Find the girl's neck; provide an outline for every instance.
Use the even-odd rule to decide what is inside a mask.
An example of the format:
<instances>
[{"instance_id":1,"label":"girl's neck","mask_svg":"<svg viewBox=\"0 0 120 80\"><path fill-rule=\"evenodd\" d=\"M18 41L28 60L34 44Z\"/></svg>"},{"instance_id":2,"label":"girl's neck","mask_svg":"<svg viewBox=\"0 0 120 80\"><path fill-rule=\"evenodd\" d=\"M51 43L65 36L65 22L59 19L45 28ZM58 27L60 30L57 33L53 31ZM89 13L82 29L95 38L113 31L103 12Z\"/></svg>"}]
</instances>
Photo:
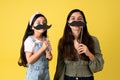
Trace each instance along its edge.
<instances>
[{"instance_id":1,"label":"girl's neck","mask_svg":"<svg viewBox=\"0 0 120 80\"><path fill-rule=\"evenodd\" d=\"M43 39L43 36L41 35L37 35L33 34L33 35L36 39L41 40Z\"/></svg>"}]
</instances>

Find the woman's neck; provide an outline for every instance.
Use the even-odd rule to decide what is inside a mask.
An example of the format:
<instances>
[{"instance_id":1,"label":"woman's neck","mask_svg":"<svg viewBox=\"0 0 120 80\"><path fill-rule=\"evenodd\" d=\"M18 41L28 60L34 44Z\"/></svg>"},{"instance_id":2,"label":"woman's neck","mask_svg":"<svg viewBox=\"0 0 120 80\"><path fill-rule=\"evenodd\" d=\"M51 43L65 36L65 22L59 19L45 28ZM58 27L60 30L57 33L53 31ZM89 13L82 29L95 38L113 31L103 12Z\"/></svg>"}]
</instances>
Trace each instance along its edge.
<instances>
[{"instance_id":1,"label":"woman's neck","mask_svg":"<svg viewBox=\"0 0 120 80\"><path fill-rule=\"evenodd\" d=\"M75 31L74 30L73 35L76 41L78 39L80 32L81 31Z\"/></svg>"}]
</instances>

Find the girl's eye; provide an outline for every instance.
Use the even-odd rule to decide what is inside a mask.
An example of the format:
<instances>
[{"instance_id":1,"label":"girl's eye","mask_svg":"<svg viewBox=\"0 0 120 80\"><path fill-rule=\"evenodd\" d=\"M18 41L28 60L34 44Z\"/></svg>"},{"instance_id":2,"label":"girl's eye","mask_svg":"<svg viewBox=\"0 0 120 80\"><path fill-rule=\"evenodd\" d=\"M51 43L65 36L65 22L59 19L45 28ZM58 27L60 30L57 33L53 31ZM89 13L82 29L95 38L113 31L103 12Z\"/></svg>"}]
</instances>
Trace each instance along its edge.
<instances>
[{"instance_id":1,"label":"girl's eye","mask_svg":"<svg viewBox=\"0 0 120 80\"><path fill-rule=\"evenodd\" d=\"M45 24L47 22L45 20L41 23Z\"/></svg>"}]
</instances>

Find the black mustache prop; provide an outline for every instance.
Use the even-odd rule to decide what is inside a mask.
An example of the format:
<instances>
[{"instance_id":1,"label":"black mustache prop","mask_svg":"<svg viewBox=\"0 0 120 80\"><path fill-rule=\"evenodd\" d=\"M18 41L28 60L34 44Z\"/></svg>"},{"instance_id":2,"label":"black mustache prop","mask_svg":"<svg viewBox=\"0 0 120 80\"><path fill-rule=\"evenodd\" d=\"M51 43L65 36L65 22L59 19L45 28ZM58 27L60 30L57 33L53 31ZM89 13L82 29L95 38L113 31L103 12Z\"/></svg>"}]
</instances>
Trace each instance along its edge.
<instances>
[{"instance_id":1,"label":"black mustache prop","mask_svg":"<svg viewBox=\"0 0 120 80\"><path fill-rule=\"evenodd\" d=\"M85 27L86 23L79 21L74 21L68 24L71 26L81 26Z\"/></svg>"},{"instance_id":2,"label":"black mustache prop","mask_svg":"<svg viewBox=\"0 0 120 80\"><path fill-rule=\"evenodd\" d=\"M48 29L53 25L42 24L44 25L38 24L40 25L35 26L34 28L38 30L43 29L47 30Z\"/></svg>"}]
</instances>

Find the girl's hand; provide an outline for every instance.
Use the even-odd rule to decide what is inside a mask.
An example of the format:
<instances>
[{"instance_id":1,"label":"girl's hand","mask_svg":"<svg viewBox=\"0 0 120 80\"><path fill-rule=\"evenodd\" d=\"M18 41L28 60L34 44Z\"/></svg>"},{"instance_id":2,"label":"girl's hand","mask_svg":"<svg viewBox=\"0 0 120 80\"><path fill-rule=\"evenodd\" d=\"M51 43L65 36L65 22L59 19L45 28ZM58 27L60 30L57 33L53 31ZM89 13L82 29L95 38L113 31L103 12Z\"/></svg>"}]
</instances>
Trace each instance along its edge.
<instances>
[{"instance_id":1,"label":"girl's hand","mask_svg":"<svg viewBox=\"0 0 120 80\"><path fill-rule=\"evenodd\" d=\"M48 46L47 50L51 51L52 49L50 42L48 39L49 38L44 39L47 41L48 45Z\"/></svg>"},{"instance_id":2,"label":"girl's hand","mask_svg":"<svg viewBox=\"0 0 120 80\"><path fill-rule=\"evenodd\" d=\"M47 37L45 40L46 41L48 45L46 49L46 58L50 60L52 59L52 55L51 52L52 48L49 40L48 39Z\"/></svg>"},{"instance_id":3,"label":"girl's hand","mask_svg":"<svg viewBox=\"0 0 120 80\"><path fill-rule=\"evenodd\" d=\"M51 51L47 50L46 51L46 58L50 60L52 59L52 56Z\"/></svg>"},{"instance_id":4,"label":"girl's hand","mask_svg":"<svg viewBox=\"0 0 120 80\"><path fill-rule=\"evenodd\" d=\"M48 41L43 41L43 43L42 47L45 51L47 49L49 44L48 45Z\"/></svg>"}]
</instances>

